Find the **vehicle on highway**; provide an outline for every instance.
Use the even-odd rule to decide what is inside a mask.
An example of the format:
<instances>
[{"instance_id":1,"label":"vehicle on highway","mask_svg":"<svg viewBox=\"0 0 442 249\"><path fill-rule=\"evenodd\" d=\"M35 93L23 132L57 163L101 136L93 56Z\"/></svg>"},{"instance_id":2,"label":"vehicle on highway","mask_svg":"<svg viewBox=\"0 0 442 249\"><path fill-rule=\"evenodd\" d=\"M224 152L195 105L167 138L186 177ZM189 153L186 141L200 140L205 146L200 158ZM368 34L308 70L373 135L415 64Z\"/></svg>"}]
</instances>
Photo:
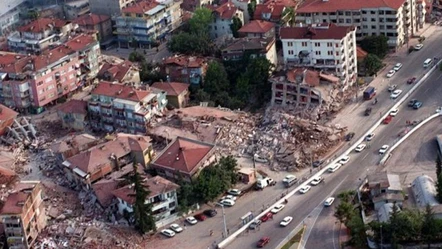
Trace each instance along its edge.
<instances>
[{"instance_id":1,"label":"vehicle on highway","mask_svg":"<svg viewBox=\"0 0 442 249\"><path fill-rule=\"evenodd\" d=\"M318 161L314 161L312 164L313 167L317 167L321 166L324 162L323 160L316 160Z\"/></svg>"},{"instance_id":2,"label":"vehicle on highway","mask_svg":"<svg viewBox=\"0 0 442 249\"><path fill-rule=\"evenodd\" d=\"M221 200L227 199L235 201L237 200L237 197L236 197L232 195L227 195L223 197L222 196Z\"/></svg>"},{"instance_id":3,"label":"vehicle on highway","mask_svg":"<svg viewBox=\"0 0 442 249\"><path fill-rule=\"evenodd\" d=\"M364 114L365 116L369 116L371 114L372 110L372 109L373 108L369 107L365 109Z\"/></svg>"},{"instance_id":4,"label":"vehicle on highway","mask_svg":"<svg viewBox=\"0 0 442 249\"><path fill-rule=\"evenodd\" d=\"M414 50L417 50L418 51L422 49L423 46L424 45L420 43L414 46Z\"/></svg>"},{"instance_id":5,"label":"vehicle on highway","mask_svg":"<svg viewBox=\"0 0 442 249\"><path fill-rule=\"evenodd\" d=\"M203 212L206 216L211 217L213 217L217 215L217 211L214 209L207 209L209 210L204 210L204 212Z\"/></svg>"},{"instance_id":6,"label":"vehicle on highway","mask_svg":"<svg viewBox=\"0 0 442 249\"><path fill-rule=\"evenodd\" d=\"M346 142L347 141L351 141L352 139L355 135L355 133L353 132L348 133L345 137Z\"/></svg>"},{"instance_id":7,"label":"vehicle on highway","mask_svg":"<svg viewBox=\"0 0 442 249\"><path fill-rule=\"evenodd\" d=\"M416 81L416 77L411 77L413 78L409 78L407 81L408 84L412 84Z\"/></svg>"},{"instance_id":8,"label":"vehicle on highway","mask_svg":"<svg viewBox=\"0 0 442 249\"><path fill-rule=\"evenodd\" d=\"M397 85L392 85L388 87L388 91L391 92L392 92L397 89Z\"/></svg>"},{"instance_id":9,"label":"vehicle on highway","mask_svg":"<svg viewBox=\"0 0 442 249\"><path fill-rule=\"evenodd\" d=\"M194 216L196 220L197 219L199 221L203 221L207 219L207 217L202 213L198 213L200 214L197 214Z\"/></svg>"},{"instance_id":10,"label":"vehicle on highway","mask_svg":"<svg viewBox=\"0 0 442 249\"><path fill-rule=\"evenodd\" d=\"M293 217L289 216L285 217L280 223L280 226L285 227L289 224L290 224L293 219Z\"/></svg>"},{"instance_id":11,"label":"vehicle on highway","mask_svg":"<svg viewBox=\"0 0 442 249\"><path fill-rule=\"evenodd\" d=\"M323 177L318 176L314 178L310 183L311 185L315 186L321 183L323 179L321 178Z\"/></svg>"},{"instance_id":12,"label":"vehicle on highway","mask_svg":"<svg viewBox=\"0 0 442 249\"><path fill-rule=\"evenodd\" d=\"M183 231L183 230L184 229L177 224L175 223L170 225L170 229L177 233L179 233Z\"/></svg>"},{"instance_id":13,"label":"vehicle on highway","mask_svg":"<svg viewBox=\"0 0 442 249\"><path fill-rule=\"evenodd\" d=\"M268 177L266 177L262 179L258 179L256 183L256 189L261 190L268 186L272 186L276 185L276 181L275 181L272 179Z\"/></svg>"},{"instance_id":14,"label":"vehicle on highway","mask_svg":"<svg viewBox=\"0 0 442 249\"><path fill-rule=\"evenodd\" d=\"M196 223L198 222L193 216L189 216L185 218L186 222L187 222L192 225L198 224Z\"/></svg>"},{"instance_id":15,"label":"vehicle on highway","mask_svg":"<svg viewBox=\"0 0 442 249\"><path fill-rule=\"evenodd\" d=\"M350 159L351 158L347 155L345 156L344 156L337 162L343 165L347 163Z\"/></svg>"},{"instance_id":16,"label":"vehicle on highway","mask_svg":"<svg viewBox=\"0 0 442 249\"><path fill-rule=\"evenodd\" d=\"M273 219L273 213L269 212L267 213L260 218L261 221L264 222L268 221L269 219Z\"/></svg>"},{"instance_id":17,"label":"vehicle on highway","mask_svg":"<svg viewBox=\"0 0 442 249\"><path fill-rule=\"evenodd\" d=\"M308 192L311 188L311 186L307 185L303 186L302 186L299 191L300 193L304 194Z\"/></svg>"},{"instance_id":18,"label":"vehicle on highway","mask_svg":"<svg viewBox=\"0 0 442 249\"><path fill-rule=\"evenodd\" d=\"M389 124L391 121L393 117L394 116L389 115L383 120L383 124Z\"/></svg>"},{"instance_id":19,"label":"vehicle on highway","mask_svg":"<svg viewBox=\"0 0 442 249\"><path fill-rule=\"evenodd\" d=\"M390 97L391 99L395 99L399 97L401 95L402 91L403 90L398 89L396 90L395 90L391 93Z\"/></svg>"},{"instance_id":20,"label":"vehicle on highway","mask_svg":"<svg viewBox=\"0 0 442 249\"><path fill-rule=\"evenodd\" d=\"M393 109L389 114L390 116L395 117L398 113L398 109Z\"/></svg>"},{"instance_id":21,"label":"vehicle on highway","mask_svg":"<svg viewBox=\"0 0 442 249\"><path fill-rule=\"evenodd\" d=\"M418 100L416 99L411 99L408 104L408 107L413 107L414 105Z\"/></svg>"},{"instance_id":22,"label":"vehicle on highway","mask_svg":"<svg viewBox=\"0 0 442 249\"><path fill-rule=\"evenodd\" d=\"M423 67L426 68L428 68L431 64L432 66L433 60L430 58L429 58L425 60L423 64Z\"/></svg>"},{"instance_id":23,"label":"vehicle on highway","mask_svg":"<svg viewBox=\"0 0 442 249\"><path fill-rule=\"evenodd\" d=\"M258 241L257 246L259 248L261 248L268 244L270 240L270 237L263 237Z\"/></svg>"},{"instance_id":24,"label":"vehicle on highway","mask_svg":"<svg viewBox=\"0 0 442 249\"><path fill-rule=\"evenodd\" d=\"M364 90L363 95L363 99L365 100L369 100L373 98L376 94L376 89L373 87L368 87Z\"/></svg>"},{"instance_id":25,"label":"vehicle on highway","mask_svg":"<svg viewBox=\"0 0 442 249\"><path fill-rule=\"evenodd\" d=\"M287 175L283 180L283 182L282 180L284 186L288 188L289 187L295 184L298 180L296 176L294 175Z\"/></svg>"},{"instance_id":26,"label":"vehicle on highway","mask_svg":"<svg viewBox=\"0 0 442 249\"><path fill-rule=\"evenodd\" d=\"M388 72L386 76L387 78L391 78L393 76L395 76L393 75L397 72L395 70L392 70L388 71Z\"/></svg>"},{"instance_id":27,"label":"vehicle on highway","mask_svg":"<svg viewBox=\"0 0 442 249\"><path fill-rule=\"evenodd\" d=\"M175 232L169 229L163 229L162 231L161 229L161 234L162 234L168 237L173 237L175 236Z\"/></svg>"},{"instance_id":28,"label":"vehicle on highway","mask_svg":"<svg viewBox=\"0 0 442 249\"><path fill-rule=\"evenodd\" d=\"M355 149L356 152L360 152L364 150L366 148L366 144L362 143L358 145Z\"/></svg>"},{"instance_id":29,"label":"vehicle on highway","mask_svg":"<svg viewBox=\"0 0 442 249\"><path fill-rule=\"evenodd\" d=\"M383 154L388 150L389 146L390 145L383 145L379 150L379 154L383 155L381 154Z\"/></svg>"},{"instance_id":30,"label":"vehicle on highway","mask_svg":"<svg viewBox=\"0 0 442 249\"><path fill-rule=\"evenodd\" d=\"M235 201L228 199L224 199L222 200L218 203L224 206L231 207L235 205Z\"/></svg>"},{"instance_id":31,"label":"vehicle on highway","mask_svg":"<svg viewBox=\"0 0 442 249\"><path fill-rule=\"evenodd\" d=\"M403 65L400 63L396 63L393 69L393 70L398 71L402 68Z\"/></svg>"},{"instance_id":32,"label":"vehicle on highway","mask_svg":"<svg viewBox=\"0 0 442 249\"><path fill-rule=\"evenodd\" d=\"M331 166L328 168L328 172L332 173L338 170L342 165L343 164L337 163L335 165Z\"/></svg>"},{"instance_id":33,"label":"vehicle on highway","mask_svg":"<svg viewBox=\"0 0 442 249\"><path fill-rule=\"evenodd\" d=\"M438 107L436 110L436 113L438 113L442 112L442 107Z\"/></svg>"},{"instance_id":34,"label":"vehicle on highway","mask_svg":"<svg viewBox=\"0 0 442 249\"><path fill-rule=\"evenodd\" d=\"M375 137L375 133L370 133L372 134L367 135L365 139L366 141L370 141Z\"/></svg>"},{"instance_id":35,"label":"vehicle on highway","mask_svg":"<svg viewBox=\"0 0 442 249\"><path fill-rule=\"evenodd\" d=\"M324 206L328 207L331 206L335 199L334 197L329 197L329 199L328 197L324 203Z\"/></svg>"},{"instance_id":36,"label":"vehicle on highway","mask_svg":"<svg viewBox=\"0 0 442 249\"><path fill-rule=\"evenodd\" d=\"M418 101L414 103L413 108L414 109L418 109L424 104L420 101Z\"/></svg>"},{"instance_id":37,"label":"vehicle on highway","mask_svg":"<svg viewBox=\"0 0 442 249\"><path fill-rule=\"evenodd\" d=\"M276 214L282 210L285 206L286 205L280 204L276 206L272 209L271 210L270 212L274 214Z\"/></svg>"},{"instance_id":38,"label":"vehicle on highway","mask_svg":"<svg viewBox=\"0 0 442 249\"><path fill-rule=\"evenodd\" d=\"M249 229L254 230L256 229L261 225L262 221L260 220L255 220L249 225Z\"/></svg>"},{"instance_id":39,"label":"vehicle on highway","mask_svg":"<svg viewBox=\"0 0 442 249\"><path fill-rule=\"evenodd\" d=\"M242 191L241 191L237 189L231 189L226 192L230 195L237 196L241 195Z\"/></svg>"}]
</instances>

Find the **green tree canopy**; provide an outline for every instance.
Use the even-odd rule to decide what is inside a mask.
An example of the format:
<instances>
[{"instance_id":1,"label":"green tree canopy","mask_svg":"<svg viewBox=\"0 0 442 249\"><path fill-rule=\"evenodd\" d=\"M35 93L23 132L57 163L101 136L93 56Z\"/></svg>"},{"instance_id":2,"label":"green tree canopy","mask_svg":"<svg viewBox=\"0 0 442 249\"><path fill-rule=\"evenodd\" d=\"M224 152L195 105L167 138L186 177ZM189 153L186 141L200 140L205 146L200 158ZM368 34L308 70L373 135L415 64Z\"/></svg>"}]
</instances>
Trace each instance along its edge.
<instances>
[{"instance_id":1,"label":"green tree canopy","mask_svg":"<svg viewBox=\"0 0 442 249\"><path fill-rule=\"evenodd\" d=\"M230 85L226 71L223 65L215 61L208 63L208 67L204 79L204 91L213 96L229 90L229 85Z\"/></svg>"},{"instance_id":2,"label":"green tree canopy","mask_svg":"<svg viewBox=\"0 0 442 249\"><path fill-rule=\"evenodd\" d=\"M190 55L203 55L207 56L212 54L214 51L214 45L211 41L208 35L199 35L183 32L173 36L167 44L169 51L176 53L180 53Z\"/></svg>"},{"instance_id":3,"label":"green tree canopy","mask_svg":"<svg viewBox=\"0 0 442 249\"><path fill-rule=\"evenodd\" d=\"M363 39L360 44L362 49L369 53L377 55L380 58L384 58L384 57L388 52L389 47L388 46L388 38L385 36L381 35L379 36L368 36Z\"/></svg>"},{"instance_id":4,"label":"green tree canopy","mask_svg":"<svg viewBox=\"0 0 442 249\"><path fill-rule=\"evenodd\" d=\"M379 58L379 57L374 54L368 54L365 58L363 62L366 72L369 75L373 75L379 71L382 67L383 66L382 62Z\"/></svg>"},{"instance_id":5,"label":"green tree canopy","mask_svg":"<svg viewBox=\"0 0 442 249\"><path fill-rule=\"evenodd\" d=\"M438 228L436 220L434 217L434 213L432 210L431 206L428 204L423 215L422 231L422 236L423 240L427 243L428 247L429 249L430 247L431 243L437 236L439 232L439 236L440 234L440 226L438 230L437 228Z\"/></svg>"},{"instance_id":6,"label":"green tree canopy","mask_svg":"<svg viewBox=\"0 0 442 249\"><path fill-rule=\"evenodd\" d=\"M367 243L367 236L366 231L367 227L364 223L360 215L356 214L350 218L346 225L350 231L351 239L350 238L350 243L358 248L365 248Z\"/></svg>"},{"instance_id":7,"label":"green tree canopy","mask_svg":"<svg viewBox=\"0 0 442 249\"><path fill-rule=\"evenodd\" d=\"M250 20L253 20L254 18L254 13L256 9L257 1L255 0L251 0L249 4L247 6L247 10L250 17Z\"/></svg>"},{"instance_id":8,"label":"green tree canopy","mask_svg":"<svg viewBox=\"0 0 442 249\"><path fill-rule=\"evenodd\" d=\"M239 37L238 30L242 27L243 23L242 22L239 18L235 16L232 20L232 25L231 23L230 27L232 31L233 37L237 38Z\"/></svg>"},{"instance_id":9,"label":"green tree canopy","mask_svg":"<svg viewBox=\"0 0 442 249\"><path fill-rule=\"evenodd\" d=\"M213 20L212 12L210 9L203 7L196 9L191 19L189 20L190 32L197 35L207 35L209 31L209 25Z\"/></svg>"}]
</instances>

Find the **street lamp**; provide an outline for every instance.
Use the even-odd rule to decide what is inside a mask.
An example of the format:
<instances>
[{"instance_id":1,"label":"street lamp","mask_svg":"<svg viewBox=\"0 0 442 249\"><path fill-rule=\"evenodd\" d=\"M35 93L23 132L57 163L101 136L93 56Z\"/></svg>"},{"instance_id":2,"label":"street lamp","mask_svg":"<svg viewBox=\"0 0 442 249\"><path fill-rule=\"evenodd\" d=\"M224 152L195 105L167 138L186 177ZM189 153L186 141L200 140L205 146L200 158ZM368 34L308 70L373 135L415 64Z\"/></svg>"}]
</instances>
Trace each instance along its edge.
<instances>
[{"instance_id":1,"label":"street lamp","mask_svg":"<svg viewBox=\"0 0 442 249\"><path fill-rule=\"evenodd\" d=\"M226 217L224 207L225 206L219 203L217 203L214 205L221 206L222 208L223 216L224 232L224 233L227 238L227 232Z\"/></svg>"}]
</instances>

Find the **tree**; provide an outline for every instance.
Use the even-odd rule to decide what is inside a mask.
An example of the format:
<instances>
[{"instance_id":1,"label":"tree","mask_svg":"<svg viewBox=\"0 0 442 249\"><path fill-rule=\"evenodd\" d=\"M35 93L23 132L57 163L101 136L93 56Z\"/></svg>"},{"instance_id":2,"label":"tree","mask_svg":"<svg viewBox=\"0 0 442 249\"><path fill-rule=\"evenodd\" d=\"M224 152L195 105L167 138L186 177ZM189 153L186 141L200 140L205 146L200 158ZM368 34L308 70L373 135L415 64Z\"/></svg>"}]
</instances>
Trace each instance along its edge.
<instances>
[{"instance_id":1,"label":"tree","mask_svg":"<svg viewBox=\"0 0 442 249\"><path fill-rule=\"evenodd\" d=\"M214 46L210 39L209 35L198 35L190 33L182 32L178 34L173 36L172 36L171 40L167 43L168 50L174 53L180 53L188 55L196 55L194 54L203 55L211 55L214 51Z\"/></svg>"},{"instance_id":2,"label":"tree","mask_svg":"<svg viewBox=\"0 0 442 249\"><path fill-rule=\"evenodd\" d=\"M295 22L295 19L296 13L293 7L287 7L289 8L285 8L284 13L283 11L284 22L289 24L290 27L294 27L293 26Z\"/></svg>"},{"instance_id":3,"label":"tree","mask_svg":"<svg viewBox=\"0 0 442 249\"><path fill-rule=\"evenodd\" d=\"M258 58L252 59L248 65L245 73L249 80L249 82L253 83L250 87L251 93L251 97L249 100L252 105L252 108L259 108L270 99L271 93L271 85L268 80L270 75L270 73L273 69L274 65L264 57L260 57Z\"/></svg>"},{"instance_id":4,"label":"tree","mask_svg":"<svg viewBox=\"0 0 442 249\"><path fill-rule=\"evenodd\" d=\"M215 61L209 63L203 83L204 83L204 91L208 93L211 97L213 97L220 94L221 92L225 92L229 90L229 83L227 74L223 65Z\"/></svg>"},{"instance_id":5,"label":"tree","mask_svg":"<svg viewBox=\"0 0 442 249\"><path fill-rule=\"evenodd\" d=\"M337 207L334 216L342 223L347 224L347 223L356 213L354 207L350 202L346 201L342 201Z\"/></svg>"},{"instance_id":6,"label":"tree","mask_svg":"<svg viewBox=\"0 0 442 249\"><path fill-rule=\"evenodd\" d=\"M167 77L166 75L159 70L159 65L154 65L154 64L143 61L140 66L140 80L143 82L150 83L162 81L166 81Z\"/></svg>"},{"instance_id":7,"label":"tree","mask_svg":"<svg viewBox=\"0 0 442 249\"><path fill-rule=\"evenodd\" d=\"M250 17L250 20L253 20L254 18L254 11L255 13L257 3L256 0L251 0L249 4L247 6L247 10Z\"/></svg>"},{"instance_id":8,"label":"tree","mask_svg":"<svg viewBox=\"0 0 442 249\"><path fill-rule=\"evenodd\" d=\"M235 16L235 17L232 18L232 25L231 23L230 28L232 32L234 38L238 38L239 37L238 30L242 27L243 23L242 22L239 18Z\"/></svg>"},{"instance_id":9,"label":"tree","mask_svg":"<svg viewBox=\"0 0 442 249\"><path fill-rule=\"evenodd\" d=\"M139 167L135 161L133 164L133 169L132 180L134 187L134 192L133 196L135 197L135 202L133 205L133 215L135 222L135 226L138 231L142 234L144 234L149 231L156 231L155 219L152 215L152 206L150 203L146 203L147 197L149 196L150 192L147 186L143 185L142 178L140 174L137 169Z\"/></svg>"},{"instance_id":10,"label":"tree","mask_svg":"<svg viewBox=\"0 0 442 249\"><path fill-rule=\"evenodd\" d=\"M421 234L422 234L422 238L427 244L428 248L430 248L431 244L431 243L436 237L438 232L436 228L435 230L437 224L435 218L434 219L434 214L430 205L428 204L426 207L425 212L423 215L423 220Z\"/></svg>"},{"instance_id":11,"label":"tree","mask_svg":"<svg viewBox=\"0 0 442 249\"><path fill-rule=\"evenodd\" d=\"M374 54L368 54L363 61L363 64L368 75L373 75L379 71L382 67L383 66L382 62L379 58L379 57Z\"/></svg>"},{"instance_id":12,"label":"tree","mask_svg":"<svg viewBox=\"0 0 442 249\"><path fill-rule=\"evenodd\" d=\"M367 228L362 219L360 215L355 215L350 218L346 225L350 231L351 239L350 238L350 243L358 248L365 248L367 243L367 237L366 230Z\"/></svg>"},{"instance_id":13,"label":"tree","mask_svg":"<svg viewBox=\"0 0 442 249\"><path fill-rule=\"evenodd\" d=\"M441 174L437 176L436 189L436 198L440 203L442 200L442 174Z\"/></svg>"},{"instance_id":14,"label":"tree","mask_svg":"<svg viewBox=\"0 0 442 249\"><path fill-rule=\"evenodd\" d=\"M141 62L145 61L145 57L141 54L135 51L134 51L129 54L129 61L134 62Z\"/></svg>"},{"instance_id":15,"label":"tree","mask_svg":"<svg viewBox=\"0 0 442 249\"><path fill-rule=\"evenodd\" d=\"M441 175L442 171L442 162L440 153L437 153L436 162L436 174L437 176Z\"/></svg>"},{"instance_id":16,"label":"tree","mask_svg":"<svg viewBox=\"0 0 442 249\"><path fill-rule=\"evenodd\" d=\"M210 9L203 7L196 9L191 19L189 20L190 32L197 35L208 35L209 31L209 25L213 20L212 12Z\"/></svg>"},{"instance_id":17,"label":"tree","mask_svg":"<svg viewBox=\"0 0 442 249\"><path fill-rule=\"evenodd\" d=\"M361 42L361 48L370 54L374 54L378 56L379 58L383 58L387 53L389 48L388 45L388 38L382 35L378 36L368 36L364 38Z\"/></svg>"},{"instance_id":18,"label":"tree","mask_svg":"<svg viewBox=\"0 0 442 249\"><path fill-rule=\"evenodd\" d=\"M351 202L356 194L356 191L352 190L346 190L348 191L344 191L339 194L338 193L338 198L342 199L341 200L341 201L346 202Z\"/></svg>"}]
</instances>

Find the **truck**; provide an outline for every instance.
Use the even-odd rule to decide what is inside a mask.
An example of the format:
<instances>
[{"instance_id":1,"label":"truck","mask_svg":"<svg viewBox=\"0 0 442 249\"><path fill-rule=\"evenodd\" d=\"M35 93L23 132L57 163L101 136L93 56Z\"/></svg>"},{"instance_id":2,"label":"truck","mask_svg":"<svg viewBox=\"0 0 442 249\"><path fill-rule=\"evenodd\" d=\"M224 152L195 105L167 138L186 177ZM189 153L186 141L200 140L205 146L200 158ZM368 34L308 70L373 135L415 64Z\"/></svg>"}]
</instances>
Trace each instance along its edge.
<instances>
[{"instance_id":1,"label":"truck","mask_svg":"<svg viewBox=\"0 0 442 249\"><path fill-rule=\"evenodd\" d=\"M364 100L369 100L373 98L376 95L376 91L374 87L367 87L363 93L363 96Z\"/></svg>"},{"instance_id":2,"label":"truck","mask_svg":"<svg viewBox=\"0 0 442 249\"><path fill-rule=\"evenodd\" d=\"M274 180L268 177L266 177L262 179L258 179L256 183L256 188L257 190L261 190L268 186L273 186L277 183Z\"/></svg>"}]
</instances>

